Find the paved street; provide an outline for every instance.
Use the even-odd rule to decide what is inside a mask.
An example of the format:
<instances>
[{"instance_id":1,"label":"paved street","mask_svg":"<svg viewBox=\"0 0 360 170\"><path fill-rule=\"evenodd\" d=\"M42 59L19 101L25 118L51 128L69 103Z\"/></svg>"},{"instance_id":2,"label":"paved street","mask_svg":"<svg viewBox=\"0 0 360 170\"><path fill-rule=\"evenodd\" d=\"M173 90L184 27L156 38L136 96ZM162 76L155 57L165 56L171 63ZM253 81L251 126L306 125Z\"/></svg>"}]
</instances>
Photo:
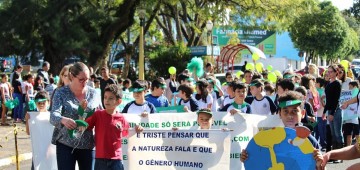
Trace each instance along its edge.
<instances>
[{"instance_id":1,"label":"paved street","mask_svg":"<svg viewBox=\"0 0 360 170\"><path fill-rule=\"evenodd\" d=\"M10 126L6 127L2 126L0 128L0 145L2 145L2 148L0 148L0 154L0 170L13 170L17 169L15 163L9 164L11 165L2 166L3 162L1 160L4 160L4 158L8 158L14 156L15 154L15 142L14 138L13 131L14 128ZM22 123L17 123L19 124L15 124L19 127L18 138L18 146L19 154L23 154L30 153L31 151L31 143L30 138L25 132L25 125ZM344 161L344 163L336 164L329 163L327 167L328 170L343 170L347 167L351 165L360 161L360 160L354 160L350 161ZM23 170L30 170L31 168L31 161L28 157L24 158L24 157L20 159L25 159L20 162L20 169ZM5 139L7 136L7 140ZM14 162L16 161L11 161Z\"/></svg>"}]
</instances>

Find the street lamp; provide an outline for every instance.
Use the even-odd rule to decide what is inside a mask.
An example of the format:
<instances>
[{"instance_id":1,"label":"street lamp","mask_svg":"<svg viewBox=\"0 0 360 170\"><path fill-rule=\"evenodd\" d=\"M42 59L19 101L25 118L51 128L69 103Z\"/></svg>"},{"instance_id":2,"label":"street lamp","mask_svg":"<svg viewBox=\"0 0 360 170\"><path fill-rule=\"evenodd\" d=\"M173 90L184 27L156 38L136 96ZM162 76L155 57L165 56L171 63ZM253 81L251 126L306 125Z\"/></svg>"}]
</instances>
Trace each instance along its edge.
<instances>
[{"instance_id":1,"label":"street lamp","mask_svg":"<svg viewBox=\"0 0 360 170\"><path fill-rule=\"evenodd\" d=\"M213 55L213 35L212 37L213 22L210 20L208 20L206 24L206 27L208 32L208 36L210 36L211 50L211 60L213 61L214 56Z\"/></svg>"},{"instance_id":2,"label":"street lamp","mask_svg":"<svg viewBox=\"0 0 360 170\"><path fill-rule=\"evenodd\" d=\"M146 12L145 9L141 8L142 9L139 9L138 13L140 20L140 32L139 49L139 80L145 80L144 75L144 30L145 16Z\"/></svg>"}]
</instances>

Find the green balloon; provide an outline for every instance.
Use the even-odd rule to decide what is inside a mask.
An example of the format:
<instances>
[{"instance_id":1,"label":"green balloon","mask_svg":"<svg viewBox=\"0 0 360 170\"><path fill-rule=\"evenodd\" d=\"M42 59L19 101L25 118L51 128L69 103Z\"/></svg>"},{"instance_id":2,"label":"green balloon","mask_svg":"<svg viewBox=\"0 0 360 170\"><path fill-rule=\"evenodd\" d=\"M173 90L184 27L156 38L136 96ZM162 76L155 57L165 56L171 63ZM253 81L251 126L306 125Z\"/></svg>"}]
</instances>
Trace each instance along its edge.
<instances>
[{"instance_id":1,"label":"green balloon","mask_svg":"<svg viewBox=\"0 0 360 170\"><path fill-rule=\"evenodd\" d=\"M276 76L282 77L282 73L278 70L275 70L274 72Z\"/></svg>"},{"instance_id":2,"label":"green balloon","mask_svg":"<svg viewBox=\"0 0 360 170\"><path fill-rule=\"evenodd\" d=\"M259 54L257 53L253 53L252 55L252 59L255 61L259 60L260 58Z\"/></svg>"},{"instance_id":3,"label":"green balloon","mask_svg":"<svg viewBox=\"0 0 360 170\"><path fill-rule=\"evenodd\" d=\"M262 73L264 65L261 63L256 63L255 67L256 67L257 72Z\"/></svg>"},{"instance_id":4,"label":"green balloon","mask_svg":"<svg viewBox=\"0 0 360 170\"><path fill-rule=\"evenodd\" d=\"M168 70L169 74L174 75L172 74L176 74L176 68L172 66L171 67L170 66Z\"/></svg>"},{"instance_id":5,"label":"green balloon","mask_svg":"<svg viewBox=\"0 0 360 170\"><path fill-rule=\"evenodd\" d=\"M246 68L245 66L246 70L252 70L253 71L255 67L253 63L247 63Z\"/></svg>"},{"instance_id":6,"label":"green balloon","mask_svg":"<svg viewBox=\"0 0 360 170\"><path fill-rule=\"evenodd\" d=\"M236 74L236 75L239 79L241 75L244 74L242 71L238 71Z\"/></svg>"},{"instance_id":7,"label":"green balloon","mask_svg":"<svg viewBox=\"0 0 360 170\"><path fill-rule=\"evenodd\" d=\"M273 83L276 83L277 79L277 77L275 73L274 72L270 72L268 75L268 80Z\"/></svg>"},{"instance_id":8,"label":"green balloon","mask_svg":"<svg viewBox=\"0 0 360 170\"><path fill-rule=\"evenodd\" d=\"M273 70L273 66L272 65L268 65L267 68L268 71L272 71Z\"/></svg>"}]
</instances>

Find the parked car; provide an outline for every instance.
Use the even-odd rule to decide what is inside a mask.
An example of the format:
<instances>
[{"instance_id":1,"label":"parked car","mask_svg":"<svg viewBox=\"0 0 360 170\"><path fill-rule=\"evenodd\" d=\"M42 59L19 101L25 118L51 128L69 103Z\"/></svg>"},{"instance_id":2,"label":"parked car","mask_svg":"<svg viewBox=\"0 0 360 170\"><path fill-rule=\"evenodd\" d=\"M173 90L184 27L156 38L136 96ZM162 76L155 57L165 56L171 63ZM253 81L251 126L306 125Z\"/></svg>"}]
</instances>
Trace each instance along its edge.
<instances>
[{"instance_id":1,"label":"parked car","mask_svg":"<svg viewBox=\"0 0 360 170\"><path fill-rule=\"evenodd\" d=\"M351 66L354 67L358 66L359 68L360 66L360 59L353 59L352 63L351 61Z\"/></svg>"},{"instance_id":2,"label":"parked car","mask_svg":"<svg viewBox=\"0 0 360 170\"><path fill-rule=\"evenodd\" d=\"M357 79L359 77L360 71L360 66L355 66L350 69L352 70L354 77L354 79Z\"/></svg>"}]
</instances>

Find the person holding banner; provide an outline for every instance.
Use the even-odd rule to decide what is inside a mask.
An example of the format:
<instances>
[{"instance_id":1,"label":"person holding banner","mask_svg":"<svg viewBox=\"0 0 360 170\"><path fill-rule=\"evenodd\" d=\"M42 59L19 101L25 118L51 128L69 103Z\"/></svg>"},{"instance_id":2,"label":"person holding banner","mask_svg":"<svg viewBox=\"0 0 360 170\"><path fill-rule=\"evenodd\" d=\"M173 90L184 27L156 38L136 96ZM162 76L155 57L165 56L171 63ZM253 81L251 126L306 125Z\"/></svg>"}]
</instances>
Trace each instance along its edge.
<instances>
[{"instance_id":1,"label":"person holding banner","mask_svg":"<svg viewBox=\"0 0 360 170\"><path fill-rule=\"evenodd\" d=\"M274 114L277 110L277 108L271 98L262 94L264 87L264 86L263 82L259 79L255 79L249 84L252 97L247 102L251 105L251 109L253 114L264 115L270 115Z\"/></svg>"},{"instance_id":2,"label":"person holding banner","mask_svg":"<svg viewBox=\"0 0 360 170\"><path fill-rule=\"evenodd\" d=\"M213 100L212 96L209 93L207 89L207 88L209 84L206 80L202 79L196 82L196 90L197 94L195 95L195 99L196 99L199 105L200 109L205 108L211 109L212 108Z\"/></svg>"},{"instance_id":3,"label":"person holding banner","mask_svg":"<svg viewBox=\"0 0 360 170\"><path fill-rule=\"evenodd\" d=\"M192 98L193 90L189 85L180 85L178 89L179 93L179 97L181 98L178 104L179 105L183 105L184 107L184 111L187 112L194 112L198 110L199 110L199 106L197 101L196 100Z\"/></svg>"},{"instance_id":4,"label":"person holding banner","mask_svg":"<svg viewBox=\"0 0 360 170\"><path fill-rule=\"evenodd\" d=\"M234 82L232 87L235 95L235 98L233 103L230 103L223 107L220 111L226 111L231 113L232 114L240 112L242 113L246 113L250 114L251 112L251 106L247 103L244 101L246 97L247 93L247 85L243 83Z\"/></svg>"},{"instance_id":5,"label":"person holding banner","mask_svg":"<svg viewBox=\"0 0 360 170\"><path fill-rule=\"evenodd\" d=\"M213 122L212 115L213 117L213 115L210 109L206 108L202 109L200 109L197 113L197 122L199 125L200 129L207 130L205 129L210 129Z\"/></svg>"},{"instance_id":6,"label":"person holding banner","mask_svg":"<svg viewBox=\"0 0 360 170\"><path fill-rule=\"evenodd\" d=\"M132 85L131 89L130 87L130 92L133 92L133 96L135 100L127 104L122 111L122 113L141 114L146 113L144 114L151 113L156 113L156 109L154 105L151 103L145 100L145 96L147 87L147 82L143 80L136 80Z\"/></svg>"},{"instance_id":7,"label":"person holding banner","mask_svg":"<svg viewBox=\"0 0 360 170\"><path fill-rule=\"evenodd\" d=\"M121 113L117 111L117 107L121 102L121 89L114 84L112 84L107 86L104 90L104 97L103 101L106 109L104 110L97 110L93 115L86 119L86 121L89 125L87 130L92 130L95 126L95 142L96 146L95 167L96 170L109 169L123 170L124 169L122 161L122 152L121 147L122 141L122 137L126 137L128 133L129 124ZM138 133L142 130L142 127L138 126L135 128Z\"/></svg>"},{"instance_id":8,"label":"person holding banner","mask_svg":"<svg viewBox=\"0 0 360 170\"><path fill-rule=\"evenodd\" d=\"M68 131L78 128L75 122L80 116L77 111L81 102L87 102L87 108L83 109L86 111L90 111L94 109L101 109L102 107L100 96L95 90L86 84L90 77L88 68L83 62L78 62L70 67L68 77L70 80L70 84L66 86L62 87L55 91L52 103L51 102L52 108L50 112L50 123L55 126L52 139L52 143L56 145L57 163L59 170L75 170L76 160L80 169L93 169L94 163L94 139L93 132L89 130L85 130L80 137L71 138Z\"/></svg>"},{"instance_id":9,"label":"person holding banner","mask_svg":"<svg viewBox=\"0 0 360 170\"><path fill-rule=\"evenodd\" d=\"M281 95L278 100L279 102L279 114L280 118L285 126L286 127L294 129L299 124L301 124L301 120L305 115L303 96L303 95L297 92L293 91L289 91ZM314 150L313 155L316 162L316 168L317 170L321 170L325 167L322 167L323 157L319 149L319 145L315 138L311 135L308 136L309 141L313 144ZM246 151L247 150L243 149L241 154L240 161L243 162L247 160L249 156Z\"/></svg>"}]
</instances>

